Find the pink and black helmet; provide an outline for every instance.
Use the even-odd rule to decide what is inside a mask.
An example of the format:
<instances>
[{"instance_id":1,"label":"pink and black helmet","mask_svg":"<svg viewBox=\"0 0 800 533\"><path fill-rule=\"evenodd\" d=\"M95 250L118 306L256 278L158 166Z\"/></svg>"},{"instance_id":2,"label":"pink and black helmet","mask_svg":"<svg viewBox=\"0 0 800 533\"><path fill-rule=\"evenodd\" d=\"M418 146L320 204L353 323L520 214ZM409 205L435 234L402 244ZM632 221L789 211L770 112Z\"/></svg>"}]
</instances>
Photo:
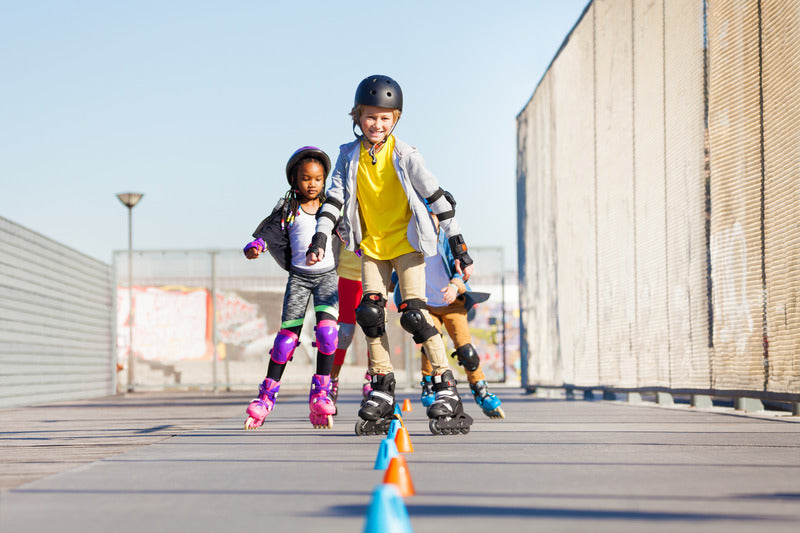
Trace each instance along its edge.
<instances>
[{"instance_id":1,"label":"pink and black helmet","mask_svg":"<svg viewBox=\"0 0 800 533\"><path fill-rule=\"evenodd\" d=\"M286 165L286 176L290 186L295 186L292 182L292 174L295 166L302 160L309 157L319 160L323 167L325 176L326 179L331 169L331 163L327 154L322 150L313 146L305 146L298 149L291 156Z\"/></svg>"}]
</instances>

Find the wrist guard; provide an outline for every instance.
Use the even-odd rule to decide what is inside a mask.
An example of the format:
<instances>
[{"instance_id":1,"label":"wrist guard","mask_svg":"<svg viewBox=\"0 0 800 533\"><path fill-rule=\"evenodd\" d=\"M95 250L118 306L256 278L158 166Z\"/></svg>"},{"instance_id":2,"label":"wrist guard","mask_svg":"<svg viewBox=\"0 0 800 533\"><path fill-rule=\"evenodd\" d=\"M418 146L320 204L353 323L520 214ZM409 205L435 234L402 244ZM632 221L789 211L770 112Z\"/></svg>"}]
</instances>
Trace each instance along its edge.
<instances>
[{"instance_id":1,"label":"wrist guard","mask_svg":"<svg viewBox=\"0 0 800 533\"><path fill-rule=\"evenodd\" d=\"M448 241L452 252L455 259L460 261L462 268L473 264L473 261L467 252L467 246L461 234L454 235L456 236L449 237Z\"/></svg>"},{"instance_id":2,"label":"wrist guard","mask_svg":"<svg viewBox=\"0 0 800 533\"><path fill-rule=\"evenodd\" d=\"M312 253L319 255L319 251L324 251L326 247L327 241L327 235L322 232L316 232L313 236L307 252L306 251L306 256Z\"/></svg>"},{"instance_id":3,"label":"wrist guard","mask_svg":"<svg viewBox=\"0 0 800 533\"><path fill-rule=\"evenodd\" d=\"M251 249L257 249L259 253L263 252L266 248L266 242L261 238L257 238L256 240L252 241L245 246L243 250L244 253Z\"/></svg>"}]
</instances>

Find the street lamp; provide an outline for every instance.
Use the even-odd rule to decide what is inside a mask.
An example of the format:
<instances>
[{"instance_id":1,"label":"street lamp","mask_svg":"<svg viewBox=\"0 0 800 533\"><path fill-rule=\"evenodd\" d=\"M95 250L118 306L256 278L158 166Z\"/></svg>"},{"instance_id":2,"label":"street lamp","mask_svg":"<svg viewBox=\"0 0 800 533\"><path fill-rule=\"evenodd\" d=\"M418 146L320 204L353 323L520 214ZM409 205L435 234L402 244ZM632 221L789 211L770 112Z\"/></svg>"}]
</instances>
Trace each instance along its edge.
<instances>
[{"instance_id":1,"label":"street lamp","mask_svg":"<svg viewBox=\"0 0 800 533\"><path fill-rule=\"evenodd\" d=\"M143 195L142 193L126 192L128 193L119 193L116 195L120 202L128 208L128 235L128 260L129 312L129 342L127 392L133 392L133 380L134 376L133 367L134 356L133 343L133 316L132 267L132 208L139 202Z\"/></svg>"}]
</instances>

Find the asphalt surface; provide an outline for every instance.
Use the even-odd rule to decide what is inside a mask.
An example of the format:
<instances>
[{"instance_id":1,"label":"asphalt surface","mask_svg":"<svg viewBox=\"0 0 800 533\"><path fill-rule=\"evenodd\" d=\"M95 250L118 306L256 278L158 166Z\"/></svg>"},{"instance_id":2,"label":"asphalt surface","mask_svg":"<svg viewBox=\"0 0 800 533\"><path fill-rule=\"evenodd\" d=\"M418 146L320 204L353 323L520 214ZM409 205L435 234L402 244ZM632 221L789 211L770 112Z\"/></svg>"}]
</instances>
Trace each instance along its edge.
<instances>
[{"instance_id":1,"label":"asphalt surface","mask_svg":"<svg viewBox=\"0 0 800 533\"><path fill-rule=\"evenodd\" d=\"M771 531L800 532L800 417L738 414L729 409L699 410L680 405L672 408L622 402L542 399L496 387L508 418L490 421L468 397L466 407L476 421L468 435L432 436L415 390L397 394L399 399L412 398L414 410L403 415L415 451L404 454L416 494L403 499L415 532L555 531ZM358 390L344 391L333 430L313 429L307 419L307 391L283 391L276 409L258 431L242 430L249 394L143 393L87 401L0 411L0 533L56 530L60 533L164 531L219 532L359 532L365 527L372 492L382 481L384 472L373 469L381 437L356 437L353 430L359 398Z\"/></svg>"}]
</instances>

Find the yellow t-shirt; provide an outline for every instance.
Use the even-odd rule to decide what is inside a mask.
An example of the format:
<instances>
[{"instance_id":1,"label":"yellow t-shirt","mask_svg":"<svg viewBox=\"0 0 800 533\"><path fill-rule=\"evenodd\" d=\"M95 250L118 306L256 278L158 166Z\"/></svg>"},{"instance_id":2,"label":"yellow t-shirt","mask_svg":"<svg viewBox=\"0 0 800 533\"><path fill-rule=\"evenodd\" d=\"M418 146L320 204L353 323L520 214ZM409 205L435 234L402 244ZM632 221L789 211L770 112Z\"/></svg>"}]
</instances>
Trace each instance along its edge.
<instances>
[{"instance_id":1,"label":"yellow t-shirt","mask_svg":"<svg viewBox=\"0 0 800 533\"><path fill-rule=\"evenodd\" d=\"M394 145L394 137L390 136L383 148L376 154L377 164L373 165L372 158L362 144L360 148L360 155L357 176L357 196L361 220L362 238L360 246L363 252L370 257L380 260L392 259L414 251L407 238L408 227L412 214L406 194L392 164L392 156Z\"/></svg>"},{"instance_id":2,"label":"yellow t-shirt","mask_svg":"<svg viewBox=\"0 0 800 533\"><path fill-rule=\"evenodd\" d=\"M341 278L360 281L361 279L361 258L356 255L355 253L348 250L342 245L339 255L339 264L337 272Z\"/></svg>"}]
</instances>

